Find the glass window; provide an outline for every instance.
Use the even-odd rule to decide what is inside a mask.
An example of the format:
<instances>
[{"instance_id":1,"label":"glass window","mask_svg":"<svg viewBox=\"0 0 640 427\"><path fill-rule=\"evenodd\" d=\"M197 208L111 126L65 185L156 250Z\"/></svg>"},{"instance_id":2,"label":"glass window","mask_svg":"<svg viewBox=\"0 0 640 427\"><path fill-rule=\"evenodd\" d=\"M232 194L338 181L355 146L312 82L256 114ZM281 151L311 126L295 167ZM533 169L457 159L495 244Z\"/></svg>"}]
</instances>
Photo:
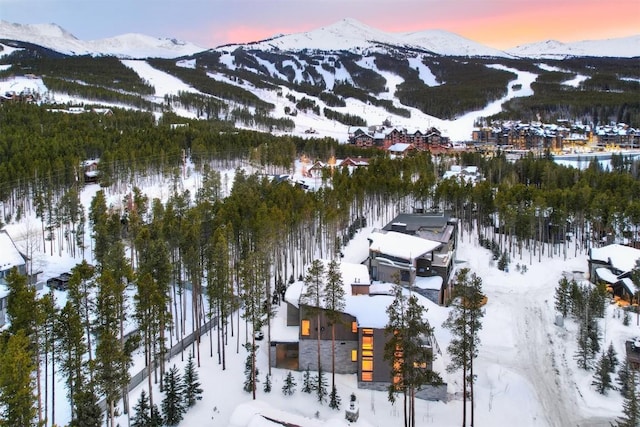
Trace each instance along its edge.
<instances>
[{"instance_id":1,"label":"glass window","mask_svg":"<svg viewBox=\"0 0 640 427\"><path fill-rule=\"evenodd\" d=\"M357 351L356 349L352 349L351 352L351 361L353 362L357 362Z\"/></svg>"},{"instance_id":2,"label":"glass window","mask_svg":"<svg viewBox=\"0 0 640 427\"><path fill-rule=\"evenodd\" d=\"M305 319L303 319L301 325L301 335L305 336L309 336L310 334L310 321Z\"/></svg>"},{"instance_id":3,"label":"glass window","mask_svg":"<svg viewBox=\"0 0 640 427\"><path fill-rule=\"evenodd\" d=\"M362 371L373 371L373 359L371 358L363 358L362 363Z\"/></svg>"},{"instance_id":4,"label":"glass window","mask_svg":"<svg viewBox=\"0 0 640 427\"><path fill-rule=\"evenodd\" d=\"M366 382L370 382L373 380L372 373L373 372L362 372L362 381Z\"/></svg>"},{"instance_id":5,"label":"glass window","mask_svg":"<svg viewBox=\"0 0 640 427\"><path fill-rule=\"evenodd\" d=\"M357 321L353 321L352 324L352 331L353 333L357 333L358 332L358 328Z\"/></svg>"},{"instance_id":6,"label":"glass window","mask_svg":"<svg viewBox=\"0 0 640 427\"><path fill-rule=\"evenodd\" d=\"M362 349L365 350L372 350L373 348L373 337L371 336L363 336L362 339Z\"/></svg>"}]
</instances>

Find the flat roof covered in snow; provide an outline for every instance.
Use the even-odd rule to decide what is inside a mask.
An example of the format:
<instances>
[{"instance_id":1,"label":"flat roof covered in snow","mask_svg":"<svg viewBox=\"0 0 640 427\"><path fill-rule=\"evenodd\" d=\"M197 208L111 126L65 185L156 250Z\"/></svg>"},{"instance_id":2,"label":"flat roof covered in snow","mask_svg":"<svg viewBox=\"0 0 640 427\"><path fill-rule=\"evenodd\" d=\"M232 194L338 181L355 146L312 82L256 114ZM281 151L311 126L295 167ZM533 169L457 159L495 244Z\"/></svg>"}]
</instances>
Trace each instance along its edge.
<instances>
[{"instance_id":1,"label":"flat roof covered in snow","mask_svg":"<svg viewBox=\"0 0 640 427\"><path fill-rule=\"evenodd\" d=\"M636 266L636 260L640 259L640 250L628 246L617 244L613 244L597 248L591 248L591 259L606 262L610 262L613 267L623 272L631 271Z\"/></svg>"},{"instance_id":2,"label":"flat roof covered in snow","mask_svg":"<svg viewBox=\"0 0 640 427\"><path fill-rule=\"evenodd\" d=\"M393 231L380 232L376 231L369 236L370 244L370 251L379 252L379 253L408 260L417 258L438 248L442 243Z\"/></svg>"}]
</instances>

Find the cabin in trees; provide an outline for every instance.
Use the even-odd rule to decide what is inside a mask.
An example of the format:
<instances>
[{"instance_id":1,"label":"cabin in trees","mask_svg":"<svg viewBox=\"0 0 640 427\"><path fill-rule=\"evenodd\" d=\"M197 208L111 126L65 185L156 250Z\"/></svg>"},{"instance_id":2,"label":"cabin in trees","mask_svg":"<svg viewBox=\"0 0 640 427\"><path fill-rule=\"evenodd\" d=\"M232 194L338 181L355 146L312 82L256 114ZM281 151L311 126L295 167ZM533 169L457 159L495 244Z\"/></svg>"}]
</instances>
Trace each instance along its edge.
<instances>
[{"instance_id":1,"label":"cabin in trees","mask_svg":"<svg viewBox=\"0 0 640 427\"><path fill-rule=\"evenodd\" d=\"M443 211L433 213L404 213L397 216L381 230L374 231L369 238L369 255L367 262L372 279L393 282L397 276L402 285L415 287L416 291L438 304L444 303L450 290L449 284L453 271L457 240L458 221Z\"/></svg>"},{"instance_id":2,"label":"cabin in trees","mask_svg":"<svg viewBox=\"0 0 640 427\"><path fill-rule=\"evenodd\" d=\"M82 161L82 165L84 180L85 183L94 183L98 181L99 175L99 171L98 167L99 163L99 159L92 159L88 160Z\"/></svg>"},{"instance_id":3,"label":"cabin in trees","mask_svg":"<svg viewBox=\"0 0 640 427\"><path fill-rule=\"evenodd\" d=\"M22 254L17 248L14 242L6 231L0 229L0 328L6 323L6 313L8 293L6 278L10 271L15 267L20 275L27 275L27 270L26 263L27 257Z\"/></svg>"},{"instance_id":4,"label":"cabin in trees","mask_svg":"<svg viewBox=\"0 0 640 427\"><path fill-rule=\"evenodd\" d=\"M588 262L589 268L589 276L592 283L604 283L609 287L614 296L624 301L630 301L635 292L635 287L631 279L631 273L640 259L640 250L632 247L618 244L612 244L606 246L590 249Z\"/></svg>"},{"instance_id":5,"label":"cabin in trees","mask_svg":"<svg viewBox=\"0 0 640 427\"><path fill-rule=\"evenodd\" d=\"M384 347L387 337L384 329L388 321L386 309L394 300L391 283L371 282L367 266L360 264L340 263L340 271L345 297L345 306L335 327L335 371L342 374L356 374L359 388L385 391L392 380L390 362L384 359ZM291 370L318 370L318 337L320 337L320 358L324 373L331 372L332 342L331 324L324 309L320 307L319 316L315 304L306 298L304 282L299 281L290 285L285 294L286 309L273 320L270 353L272 366ZM443 368L441 359L436 359L434 369L434 356L440 353L435 336L424 337L425 367L442 372ZM424 387L416 397L429 400L446 400L446 385ZM418 294L421 303L429 308L442 309Z\"/></svg>"}]
</instances>

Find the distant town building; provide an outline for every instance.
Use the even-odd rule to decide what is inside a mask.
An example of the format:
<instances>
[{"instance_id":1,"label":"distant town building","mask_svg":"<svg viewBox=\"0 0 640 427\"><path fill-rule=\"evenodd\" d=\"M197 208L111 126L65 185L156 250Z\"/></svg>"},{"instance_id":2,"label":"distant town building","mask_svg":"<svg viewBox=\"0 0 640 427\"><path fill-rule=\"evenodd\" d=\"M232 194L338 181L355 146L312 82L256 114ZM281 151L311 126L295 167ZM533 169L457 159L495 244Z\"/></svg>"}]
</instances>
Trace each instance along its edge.
<instances>
[{"instance_id":1,"label":"distant town building","mask_svg":"<svg viewBox=\"0 0 640 427\"><path fill-rule=\"evenodd\" d=\"M388 151L392 147L409 146L413 149L420 151L440 151L449 147L450 143L449 138L442 135L440 130L433 127L425 129L409 129L401 127L392 126L387 120L383 125L364 127L350 127L348 130L348 139L349 143L360 147L373 147Z\"/></svg>"}]
</instances>

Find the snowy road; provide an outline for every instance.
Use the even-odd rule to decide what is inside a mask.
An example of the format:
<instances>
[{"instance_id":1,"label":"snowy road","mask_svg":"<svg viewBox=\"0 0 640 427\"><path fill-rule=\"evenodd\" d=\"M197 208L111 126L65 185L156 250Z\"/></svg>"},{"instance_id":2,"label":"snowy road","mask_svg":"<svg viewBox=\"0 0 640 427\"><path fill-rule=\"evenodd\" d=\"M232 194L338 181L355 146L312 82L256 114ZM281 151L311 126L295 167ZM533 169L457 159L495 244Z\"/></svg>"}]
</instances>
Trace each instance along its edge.
<instances>
[{"instance_id":1,"label":"snowy road","mask_svg":"<svg viewBox=\"0 0 640 427\"><path fill-rule=\"evenodd\" d=\"M478 255L475 248L462 248L459 259L465 259L471 270L479 273L483 280L483 288L488 297L477 364L479 396L490 396L477 399L477 415L482 421L484 408L488 407L490 412L500 412L505 422L528 426L569 427L592 427L609 426L615 419L617 403L610 404L607 410L601 411L599 405L594 407L592 397L583 396L586 375L589 385L593 372L586 373L577 369L574 358L575 338L569 323L564 327L555 326L554 292L562 271L582 270L586 269L586 259L580 257L566 261L546 259L540 264L534 261L524 275L514 271L505 274L494 267L487 268L488 258ZM521 400L514 409L514 401Z\"/></svg>"}]
</instances>

